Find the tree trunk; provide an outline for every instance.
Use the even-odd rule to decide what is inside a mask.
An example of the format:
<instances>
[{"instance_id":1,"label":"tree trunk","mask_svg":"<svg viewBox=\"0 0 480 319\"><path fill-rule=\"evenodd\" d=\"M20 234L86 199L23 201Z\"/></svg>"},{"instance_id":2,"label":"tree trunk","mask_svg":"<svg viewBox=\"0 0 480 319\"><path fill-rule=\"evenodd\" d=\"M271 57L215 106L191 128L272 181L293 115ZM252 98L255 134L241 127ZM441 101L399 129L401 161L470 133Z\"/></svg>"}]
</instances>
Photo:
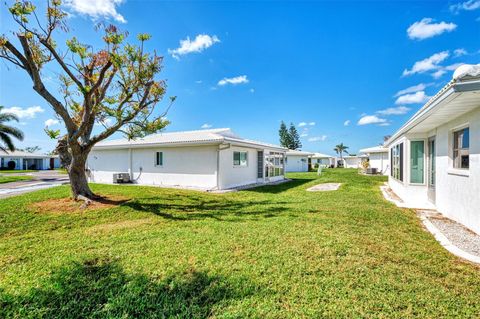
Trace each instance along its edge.
<instances>
[{"instance_id":1,"label":"tree trunk","mask_svg":"<svg viewBox=\"0 0 480 319\"><path fill-rule=\"evenodd\" d=\"M93 199L96 197L89 187L86 174L86 162L88 155L89 151L85 150L73 151L73 153L71 148L70 150L72 153L71 162L68 168L67 168L70 180L72 196L75 200L82 199L82 200Z\"/></svg>"}]
</instances>

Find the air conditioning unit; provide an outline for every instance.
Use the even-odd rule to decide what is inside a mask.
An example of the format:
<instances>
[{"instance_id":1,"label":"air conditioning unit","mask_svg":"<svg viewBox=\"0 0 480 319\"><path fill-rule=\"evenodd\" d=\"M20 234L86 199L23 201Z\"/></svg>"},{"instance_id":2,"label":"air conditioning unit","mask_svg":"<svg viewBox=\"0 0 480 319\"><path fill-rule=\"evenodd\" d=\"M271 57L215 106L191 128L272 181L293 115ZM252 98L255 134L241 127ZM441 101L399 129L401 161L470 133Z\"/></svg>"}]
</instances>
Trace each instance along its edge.
<instances>
[{"instance_id":1,"label":"air conditioning unit","mask_svg":"<svg viewBox=\"0 0 480 319\"><path fill-rule=\"evenodd\" d=\"M367 168L367 172L365 173L375 175L379 172L377 172L377 168Z\"/></svg>"},{"instance_id":2,"label":"air conditioning unit","mask_svg":"<svg viewBox=\"0 0 480 319\"><path fill-rule=\"evenodd\" d=\"M117 174L113 174L113 183L118 183L116 184L125 183L130 183L130 174L128 173L115 173Z\"/></svg>"}]
</instances>

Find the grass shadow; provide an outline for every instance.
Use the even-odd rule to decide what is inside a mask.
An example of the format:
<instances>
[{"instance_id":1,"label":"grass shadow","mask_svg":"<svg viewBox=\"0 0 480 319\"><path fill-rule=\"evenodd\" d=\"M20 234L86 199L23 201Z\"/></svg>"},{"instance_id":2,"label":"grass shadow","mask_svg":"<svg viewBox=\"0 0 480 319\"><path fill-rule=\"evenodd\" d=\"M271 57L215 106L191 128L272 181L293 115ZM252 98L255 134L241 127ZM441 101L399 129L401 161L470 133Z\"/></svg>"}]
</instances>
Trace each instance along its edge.
<instances>
[{"instance_id":1,"label":"grass shadow","mask_svg":"<svg viewBox=\"0 0 480 319\"><path fill-rule=\"evenodd\" d=\"M277 216L279 214L288 210L287 204L290 203L283 201L277 201L273 202L268 200L257 201L253 200L228 200L221 196L216 196L209 199L201 198L176 196L172 196L167 198L146 198L131 200L121 205L139 211L151 213L169 220L182 221L208 219L213 219L219 221L239 221L248 218L257 218L261 217L268 218Z\"/></svg>"},{"instance_id":2,"label":"grass shadow","mask_svg":"<svg viewBox=\"0 0 480 319\"><path fill-rule=\"evenodd\" d=\"M314 178L309 179L301 178L292 178L290 181L283 183L275 185L271 185L259 186L257 187L244 190L242 190L248 192L263 193L268 193L277 194L285 192L303 185L312 181L316 179Z\"/></svg>"},{"instance_id":3,"label":"grass shadow","mask_svg":"<svg viewBox=\"0 0 480 319\"><path fill-rule=\"evenodd\" d=\"M145 275L133 275L125 273L119 264L108 260L93 259L80 263L73 263L55 272L43 283L37 288L33 288L25 294L15 295L0 291L0 318L167 318L171 317L180 318L204 318L209 317L213 314L215 306L220 306L232 299L240 299L247 296L247 291L254 291L254 287L248 287L249 283L243 279L238 281L232 282L221 276L213 276L203 272L191 271L170 276L161 280L154 280Z\"/></svg>"}]
</instances>

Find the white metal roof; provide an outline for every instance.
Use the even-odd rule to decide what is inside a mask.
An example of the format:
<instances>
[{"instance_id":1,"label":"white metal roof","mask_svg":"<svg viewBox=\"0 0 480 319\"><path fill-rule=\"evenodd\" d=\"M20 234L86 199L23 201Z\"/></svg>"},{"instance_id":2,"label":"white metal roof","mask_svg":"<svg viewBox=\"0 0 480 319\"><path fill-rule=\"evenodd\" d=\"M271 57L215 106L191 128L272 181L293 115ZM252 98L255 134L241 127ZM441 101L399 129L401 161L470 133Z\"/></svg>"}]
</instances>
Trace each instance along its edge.
<instances>
[{"instance_id":1,"label":"white metal roof","mask_svg":"<svg viewBox=\"0 0 480 319\"><path fill-rule=\"evenodd\" d=\"M236 145L263 148L267 148L281 151L285 151L286 149L277 145L251 140L242 138L234 133L228 128L222 128L218 129L214 129L187 131L160 133L154 134L141 138L133 140L123 139L110 140L102 141L96 144L92 149L107 149L130 148L157 146L179 146L194 145L217 144L228 143Z\"/></svg>"},{"instance_id":2,"label":"white metal roof","mask_svg":"<svg viewBox=\"0 0 480 319\"><path fill-rule=\"evenodd\" d=\"M56 157L53 155L48 155L35 153L31 153L17 150L10 152L9 151L5 152L0 150L0 157L7 157L5 156L12 157L32 158L47 158Z\"/></svg>"},{"instance_id":3,"label":"white metal roof","mask_svg":"<svg viewBox=\"0 0 480 319\"><path fill-rule=\"evenodd\" d=\"M417 133L427 132L464 114L480 106L480 75L475 73L463 72L458 74L421 108L394 134L390 138L384 145L389 146L404 134L408 132Z\"/></svg>"},{"instance_id":4,"label":"white metal roof","mask_svg":"<svg viewBox=\"0 0 480 319\"><path fill-rule=\"evenodd\" d=\"M373 146L375 147L365 148L360 150L360 153L366 153L364 154L371 153L388 153L388 149L382 146Z\"/></svg>"},{"instance_id":5,"label":"white metal roof","mask_svg":"<svg viewBox=\"0 0 480 319\"><path fill-rule=\"evenodd\" d=\"M309 157L314 158L333 158L333 156L328 155L316 152L317 153L315 153L311 156Z\"/></svg>"},{"instance_id":6,"label":"white metal roof","mask_svg":"<svg viewBox=\"0 0 480 319\"><path fill-rule=\"evenodd\" d=\"M314 153L306 151L294 150L288 150L286 153L287 156L313 156L314 154Z\"/></svg>"}]
</instances>

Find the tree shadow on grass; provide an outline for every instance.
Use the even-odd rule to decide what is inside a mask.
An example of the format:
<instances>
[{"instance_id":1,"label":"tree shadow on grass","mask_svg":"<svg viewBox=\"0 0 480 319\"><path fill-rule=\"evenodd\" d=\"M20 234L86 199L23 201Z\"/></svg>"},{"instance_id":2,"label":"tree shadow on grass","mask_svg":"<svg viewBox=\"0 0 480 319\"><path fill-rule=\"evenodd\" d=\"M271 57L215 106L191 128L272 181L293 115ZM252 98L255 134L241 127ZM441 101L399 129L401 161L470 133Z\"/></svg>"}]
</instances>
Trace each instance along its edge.
<instances>
[{"instance_id":1,"label":"tree shadow on grass","mask_svg":"<svg viewBox=\"0 0 480 319\"><path fill-rule=\"evenodd\" d=\"M284 183L279 184L275 185L266 185L244 190L244 191L248 192L263 193L271 193L276 194L285 192L292 189L303 185L304 184L314 181L317 178L307 179L302 179L296 178L298 179L293 179Z\"/></svg>"},{"instance_id":2,"label":"tree shadow on grass","mask_svg":"<svg viewBox=\"0 0 480 319\"><path fill-rule=\"evenodd\" d=\"M250 219L267 218L274 217L288 210L287 204L291 203L277 201L273 202L268 200L259 201L251 200L228 200L222 197L215 197L211 199L199 198L188 197L156 198L144 198L137 200L131 200L121 205L127 207L140 211L151 213L169 220L185 221L190 220L212 219L220 221L240 221L246 218Z\"/></svg>"},{"instance_id":3,"label":"tree shadow on grass","mask_svg":"<svg viewBox=\"0 0 480 319\"><path fill-rule=\"evenodd\" d=\"M242 279L235 283L220 276L212 276L202 272L192 271L171 276L159 281L153 280L145 275L136 275L126 274L118 263L107 260L92 259L81 263L74 263L57 271L38 288L34 288L22 295L15 295L7 294L0 290L0 318L166 318L170 317L181 318L203 318L211 316L216 305L224 304L233 299L241 299L248 296L256 288L247 286L249 282Z\"/></svg>"}]
</instances>

